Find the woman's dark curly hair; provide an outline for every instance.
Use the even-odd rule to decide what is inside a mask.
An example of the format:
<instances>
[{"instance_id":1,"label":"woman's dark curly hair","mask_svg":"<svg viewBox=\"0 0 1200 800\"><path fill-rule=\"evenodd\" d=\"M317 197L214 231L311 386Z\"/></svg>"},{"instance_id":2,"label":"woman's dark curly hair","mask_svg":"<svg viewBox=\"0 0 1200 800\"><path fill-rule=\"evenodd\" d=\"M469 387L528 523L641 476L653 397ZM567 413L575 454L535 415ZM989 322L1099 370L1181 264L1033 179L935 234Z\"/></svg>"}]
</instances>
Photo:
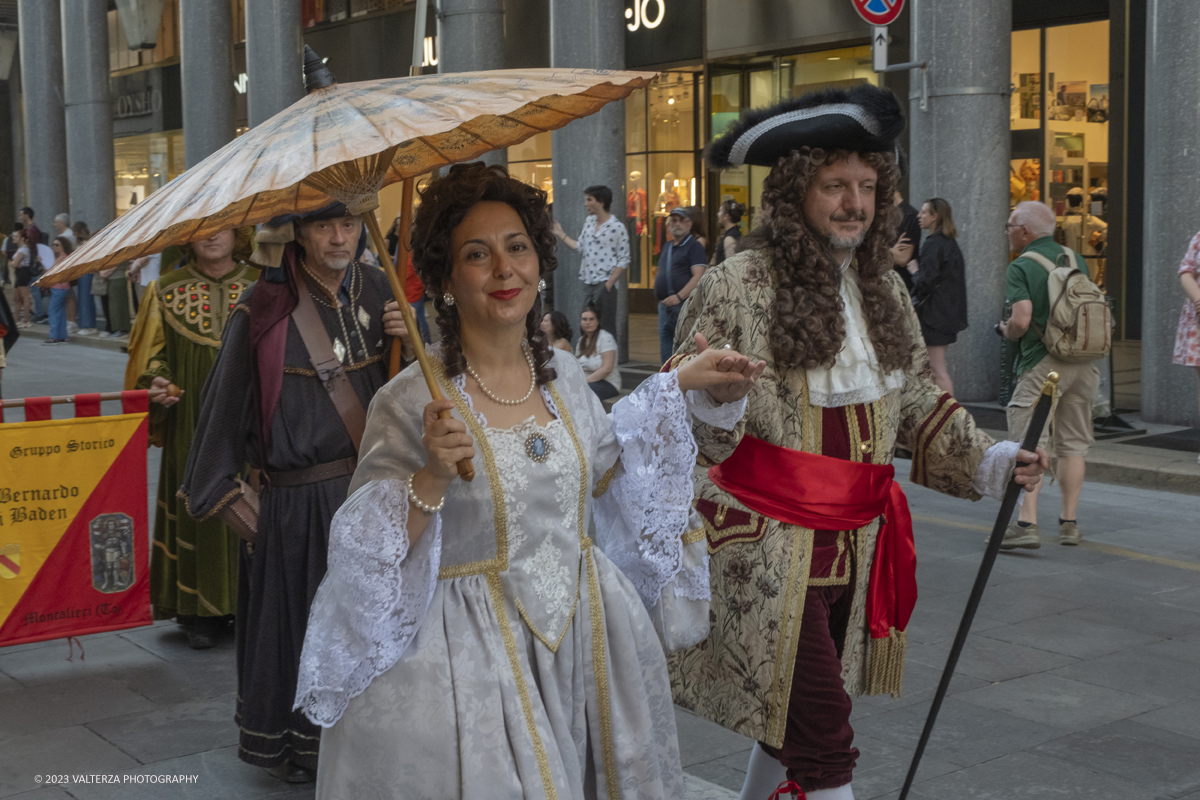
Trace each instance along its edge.
<instances>
[{"instance_id":1,"label":"woman's dark curly hair","mask_svg":"<svg viewBox=\"0 0 1200 800\"><path fill-rule=\"evenodd\" d=\"M769 219L744 238L741 250L757 249L770 251L777 293L771 309L772 318L770 335L776 367L831 368L845 338L844 305L839 292L841 272L826 239L813 231L804 219L803 204L809 184L819 168L850 157L847 151L803 147L780 159L763 182L762 204L769 209ZM913 341L905 316L888 283L893 261L889 250L895 238L893 195L900 174L890 153L864 153L858 155L877 172L875 217L856 253L859 281L869 337L883 370L906 369L912 364Z\"/></svg>"},{"instance_id":2,"label":"woman's dark curly hair","mask_svg":"<svg viewBox=\"0 0 1200 800\"><path fill-rule=\"evenodd\" d=\"M544 276L556 268L556 238L552 231L545 192L511 177L503 167L474 163L452 166L447 175L431 182L420 194L421 203L413 221L411 247L414 266L423 282L433 295L441 337L441 357L447 376L452 377L465 371L466 365L461 346L461 322L458 307L445 304L444 296L453 268L454 256L451 245L454 230L477 203L490 201L506 203L514 209L522 220L539 260L539 275ZM555 370L549 366L553 351L540 332L539 325L543 315L540 294L526 317L526 338L533 355L537 382L540 386L556 379Z\"/></svg>"}]
</instances>

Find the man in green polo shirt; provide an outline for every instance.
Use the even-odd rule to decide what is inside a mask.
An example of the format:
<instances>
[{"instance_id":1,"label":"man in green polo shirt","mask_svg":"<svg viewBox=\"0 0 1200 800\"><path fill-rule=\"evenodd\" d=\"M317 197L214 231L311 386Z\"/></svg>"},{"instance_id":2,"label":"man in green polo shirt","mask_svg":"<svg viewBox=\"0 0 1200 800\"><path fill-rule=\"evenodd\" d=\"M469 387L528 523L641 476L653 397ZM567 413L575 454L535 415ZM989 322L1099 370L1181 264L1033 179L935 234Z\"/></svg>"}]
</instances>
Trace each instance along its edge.
<instances>
[{"instance_id":1,"label":"man in green polo shirt","mask_svg":"<svg viewBox=\"0 0 1200 800\"><path fill-rule=\"evenodd\" d=\"M1049 271L1033 254L1043 256L1052 266L1066 250L1085 274L1088 270L1081 256L1053 241L1056 219L1053 210L1039 202L1020 202L1013 211L1007 226L1011 250L1022 254L1007 267L1006 297L1012 307L1011 318L998 326L1003 336L1020 342L1020 354L1017 366L1018 382L1007 409L1009 438L1018 441L1022 440L1047 375L1054 370L1060 377L1052 418L1039 444L1046 446L1053 426L1054 448L1058 458L1057 476L1062 486L1062 513L1059 519L1060 545L1078 545L1082 538L1076 522L1078 503L1085 475L1085 457L1094 438L1091 409L1100 374L1094 363L1066 363L1048 354L1039 331L1045 331L1050 309ZM1036 520L1040 486L1026 495L1017 520L1006 532L1001 549L1040 548L1040 531Z\"/></svg>"}]
</instances>

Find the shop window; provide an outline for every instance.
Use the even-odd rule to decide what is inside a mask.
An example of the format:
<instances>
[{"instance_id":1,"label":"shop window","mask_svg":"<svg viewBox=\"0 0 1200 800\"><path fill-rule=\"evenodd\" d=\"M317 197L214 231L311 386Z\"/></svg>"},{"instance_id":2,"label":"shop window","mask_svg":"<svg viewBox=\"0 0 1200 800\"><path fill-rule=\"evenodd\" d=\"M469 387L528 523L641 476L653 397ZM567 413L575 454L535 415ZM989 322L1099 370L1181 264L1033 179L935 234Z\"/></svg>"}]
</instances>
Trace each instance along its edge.
<instances>
[{"instance_id":1,"label":"shop window","mask_svg":"<svg viewBox=\"0 0 1200 800\"><path fill-rule=\"evenodd\" d=\"M626 152L644 152L648 150L646 108L646 89L638 89L633 91L625 101L625 114Z\"/></svg>"},{"instance_id":2,"label":"shop window","mask_svg":"<svg viewBox=\"0 0 1200 800\"><path fill-rule=\"evenodd\" d=\"M627 273L627 280L630 286L642 286L646 284L646 275L650 273L649 252L645 242L653 229L651 221L647 158L646 154L626 157L626 184L627 194L625 202L624 216L631 246L631 263ZM613 212L620 213L620 209L614 208Z\"/></svg>"},{"instance_id":3,"label":"shop window","mask_svg":"<svg viewBox=\"0 0 1200 800\"><path fill-rule=\"evenodd\" d=\"M549 202L553 203L552 159L551 132L542 132L519 144L507 148L508 169L511 176L542 189L548 194Z\"/></svg>"},{"instance_id":4,"label":"shop window","mask_svg":"<svg viewBox=\"0 0 1200 800\"><path fill-rule=\"evenodd\" d=\"M1042 180L1042 165L1043 143L1042 139L1043 97L1040 30L1024 30L1012 32L1012 64L1010 110L1010 123L1012 144L1009 179L1010 187L1010 208L1023 201L1040 201L1043 195Z\"/></svg>"},{"instance_id":5,"label":"shop window","mask_svg":"<svg viewBox=\"0 0 1200 800\"><path fill-rule=\"evenodd\" d=\"M847 88L864 83L879 85L880 74L874 72L872 64L872 52L870 47L855 47L814 52L783 58L780 65L781 95L785 97L796 97L811 91L828 88Z\"/></svg>"},{"instance_id":6,"label":"shop window","mask_svg":"<svg viewBox=\"0 0 1200 800\"><path fill-rule=\"evenodd\" d=\"M185 170L185 159L182 130L118 138L114 142L117 214L121 215L143 200L151 193L179 175Z\"/></svg>"},{"instance_id":7,"label":"shop window","mask_svg":"<svg viewBox=\"0 0 1200 800\"><path fill-rule=\"evenodd\" d=\"M723 134L728 127L735 123L743 107L741 95L741 72L714 75L711 80L712 90L710 102L711 135L714 139Z\"/></svg>"},{"instance_id":8,"label":"shop window","mask_svg":"<svg viewBox=\"0 0 1200 800\"><path fill-rule=\"evenodd\" d=\"M1010 207L1022 201L1042 201L1054 209L1058 223L1057 238L1084 256L1095 279L1104 288L1106 283L1107 209L1108 190L1109 22L1102 21L1013 32L1012 37L1012 95L1010 113L1012 157L1010 164Z\"/></svg>"},{"instance_id":9,"label":"shop window","mask_svg":"<svg viewBox=\"0 0 1200 800\"><path fill-rule=\"evenodd\" d=\"M1056 212L1063 242L1085 256L1094 275L1103 286L1107 224L1104 218L1108 186L1109 22L1099 22L1055 27L1046 29L1046 177L1046 200Z\"/></svg>"},{"instance_id":10,"label":"shop window","mask_svg":"<svg viewBox=\"0 0 1200 800\"><path fill-rule=\"evenodd\" d=\"M696 108L695 83L692 75L683 73L667 73L648 87L649 151L694 151L696 146L694 117Z\"/></svg>"},{"instance_id":11,"label":"shop window","mask_svg":"<svg viewBox=\"0 0 1200 800\"><path fill-rule=\"evenodd\" d=\"M656 272L658 256L667 237L665 222L670 210L682 206L698 206L704 203L703 170L697 170L700 156L698 131L705 89L702 76L688 72L665 73L644 90L634 91L626 101L627 198L624 211L631 241L631 264L628 274L629 286L638 290L652 287Z\"/></svg>"}]
</instances>

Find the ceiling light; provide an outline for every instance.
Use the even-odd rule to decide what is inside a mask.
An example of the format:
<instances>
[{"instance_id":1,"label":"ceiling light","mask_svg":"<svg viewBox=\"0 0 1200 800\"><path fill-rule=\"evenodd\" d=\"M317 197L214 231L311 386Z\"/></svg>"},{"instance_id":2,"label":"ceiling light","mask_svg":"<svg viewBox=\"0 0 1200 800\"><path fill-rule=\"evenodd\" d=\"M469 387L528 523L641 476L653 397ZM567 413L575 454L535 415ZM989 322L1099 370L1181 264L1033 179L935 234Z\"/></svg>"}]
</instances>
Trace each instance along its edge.
<instances>
[{"instance_id":1,"label":"ceiling light","mask_svg":"<svg viewBox=\"0 0 1200 800\"><path fill-rule=\"evenodd\" d=\"M828 56L827 61L838 61L842 59L840 57L832 56L834 57L829 57Z\"/></svg>"}]
</instances>

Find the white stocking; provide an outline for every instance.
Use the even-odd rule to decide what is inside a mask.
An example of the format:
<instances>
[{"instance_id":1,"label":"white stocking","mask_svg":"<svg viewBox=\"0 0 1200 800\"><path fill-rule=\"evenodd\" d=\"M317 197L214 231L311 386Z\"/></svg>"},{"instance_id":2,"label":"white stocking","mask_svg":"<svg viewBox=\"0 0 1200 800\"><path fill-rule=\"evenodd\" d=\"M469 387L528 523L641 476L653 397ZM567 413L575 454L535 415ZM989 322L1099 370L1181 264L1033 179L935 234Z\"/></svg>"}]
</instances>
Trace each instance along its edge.
<instances>
[{"instance_id":1,"label":"white stocking","mask_svg":"<svg viewBox=\"0 0 1200 800\"><path fill-rule=\"evenodd\" d=\"M747 774L738 800L766 800L779 785L786 780L786 768L777 760L764 751L757 742L751 752L747 768Z\"/></svg>"},{"instance_id":2,"label":"white stocking","mask_svg":"<svg viewBox=\"0 0 1200 800\"><path fill-rule=\"evenodd\" d=\"M851 788L851 784L848 783L837 788L817 790L806 793L808 800L854 800L854 796Z\"/></svg>"}]
</instances>

